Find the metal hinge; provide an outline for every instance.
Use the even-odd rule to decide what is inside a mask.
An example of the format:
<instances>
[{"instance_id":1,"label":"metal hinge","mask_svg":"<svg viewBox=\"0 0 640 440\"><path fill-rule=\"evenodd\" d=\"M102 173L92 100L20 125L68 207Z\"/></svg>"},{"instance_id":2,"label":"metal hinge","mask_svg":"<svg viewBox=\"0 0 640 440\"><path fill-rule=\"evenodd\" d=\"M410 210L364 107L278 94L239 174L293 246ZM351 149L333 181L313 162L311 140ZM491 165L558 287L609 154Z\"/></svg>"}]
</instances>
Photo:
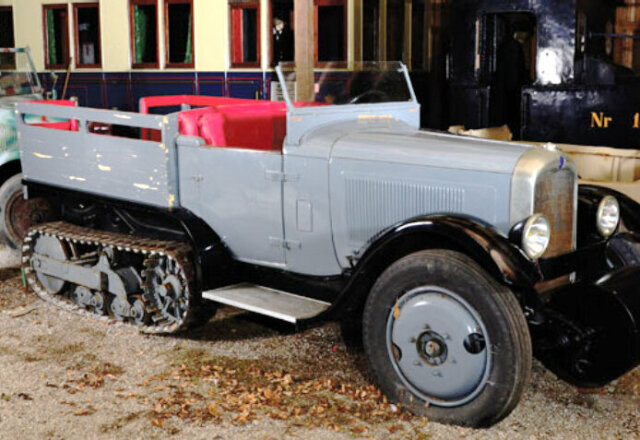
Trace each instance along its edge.
<instances>
[{"instance_id":1,"label":"metal hinge","mask_svg":"<svg viewBox=\"0 0 640 440\"><path fill-rule=\"evenodd\" d=\"M295 173L285 173L281 171L271 170L265 170L265 178L268 180L273 181L290 182L294 182L299 180L299 174Z\"/></svg>"},{"instance_id":2,"label":"metal hinge","mask_svg":"<svg viewBox=\"0 0 640 440\"><path fill-rule=\"evenodd\" d=\"M282 248L286 250L293 250L301 248L301 242L296 240L286 240L281 238L273 237L269 237L269 241L271 246Z\"/></svg>"}]
</instances>

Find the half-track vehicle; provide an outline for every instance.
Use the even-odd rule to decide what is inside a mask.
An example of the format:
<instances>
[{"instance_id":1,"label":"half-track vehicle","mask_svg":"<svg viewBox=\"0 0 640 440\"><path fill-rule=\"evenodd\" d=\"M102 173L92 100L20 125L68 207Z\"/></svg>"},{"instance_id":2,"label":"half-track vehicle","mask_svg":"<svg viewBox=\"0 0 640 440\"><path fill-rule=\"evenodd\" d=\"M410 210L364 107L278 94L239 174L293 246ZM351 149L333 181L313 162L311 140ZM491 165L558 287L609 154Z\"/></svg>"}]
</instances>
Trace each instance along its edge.
<instances>
[{"instance_id":1,"label":"half-track vehicle","mask_svg":"<svg viewBox=\"0 0 640 440\"><path fill-rule=\"evenodd\" d=\"M177 332L208 320L221 303L297 324L332 318L361 322L364 348L377 385L395 403L437 421L472 426L488 426L506 417L519 402L535 355L563 379L582 387L599 387L635 367L640 360L640 267L631 266L636 235L619 229L620 208L615 198L579 189L574 162L551 144L543 148L419 130L420 108L403 64L356 65L345 86L319 81L317 102L297 103L289 99L286 84L293 79L281 66L276 69L286 101L281 103L209 97L175 96L155 100L179 110L162 115L19 103L18 126L26 196L54 199L61 207L60 221L33 226L23 244L23 268L28 285L43 299L82 314L93 314L155 333ZM31 115L77 121L77 131L30 125L24 121ZM129 127L124 136L91 133L91 124Z\"/></svg>"}]
</instances>

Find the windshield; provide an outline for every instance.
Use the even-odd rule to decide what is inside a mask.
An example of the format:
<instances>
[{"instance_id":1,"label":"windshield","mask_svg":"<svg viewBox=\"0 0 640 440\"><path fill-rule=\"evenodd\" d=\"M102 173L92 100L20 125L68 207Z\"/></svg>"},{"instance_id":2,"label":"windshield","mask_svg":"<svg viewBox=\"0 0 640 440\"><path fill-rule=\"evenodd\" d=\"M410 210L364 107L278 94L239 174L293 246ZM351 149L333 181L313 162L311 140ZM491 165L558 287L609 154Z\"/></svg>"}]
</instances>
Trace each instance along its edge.
<instances>
[{"instance_id":1,"label":"windshield","mask_svg":"<svg viewBox=\"0 0 640 440\"><path fill-rule=\"evenodd\" d=\"M338 69L329 68L315 74L314 93L313 103L333 105L364 104L416 101L405 66L399 62L361 62L355 64L352 69L345 70L344 66ZM304 101L297 96L295 89L296 78L295 67L294 63L281 63L277 69L283 95L290 105L297 107L309 105L309 101Z\"/></svg>"},{"instance_id":2,"label":"windshield","mask_svg":"<svg viewBox=\"0 0 640 440\"><path fill-rule=\"evenodd\" d=\"M32 62L27 52L23 49L16 49L0 48L0 97L31 94L41 92L40 84Z\"/></svg>"}]
</instances>

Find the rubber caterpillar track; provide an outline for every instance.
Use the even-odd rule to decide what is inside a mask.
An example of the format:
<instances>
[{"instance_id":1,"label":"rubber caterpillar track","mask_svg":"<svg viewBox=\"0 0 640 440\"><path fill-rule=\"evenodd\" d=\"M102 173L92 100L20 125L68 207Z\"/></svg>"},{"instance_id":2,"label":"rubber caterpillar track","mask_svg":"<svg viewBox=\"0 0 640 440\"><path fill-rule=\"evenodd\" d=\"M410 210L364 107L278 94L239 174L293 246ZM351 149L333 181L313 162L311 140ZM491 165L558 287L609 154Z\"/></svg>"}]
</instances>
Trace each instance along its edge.
<instances>
[{"instance_id":1,"label":"rubber caterpillar track","mask_svg":"<svg viewBox=\"0 0 640 440\"><path fill-rule=\"evenodd\" d=\"M63 309L104 321L112 321L122 325L129 326L145 333L165 334L179 332L200 323L211 315L212 308L202 304L200 299L195 295L193 285L194 270L191 260L192 250L188 244L181 242L156 240L117 233L100 231L63 222L55 222L35 226L29 231L22 248L22 265L27 283L40 298ZM98 315L73 302L62 292L58 294L50 294L39 280L32 259L39 236L53 237L67 244L70 249L79 246L91 249L98 253L104 252L137 255L143 260L142 267L137 268L142 277L140 297L144 299L148 323L140 324L119 320L110 315ZM158 262L170 263L177 270L183 291L181 299L186 309L179 320L162 309L159 296L154 290L149 273ZM69 261L80 260L83 256L73 256ZM71 289L67 285L66 292Z\"/></svg>"}]
</instances>

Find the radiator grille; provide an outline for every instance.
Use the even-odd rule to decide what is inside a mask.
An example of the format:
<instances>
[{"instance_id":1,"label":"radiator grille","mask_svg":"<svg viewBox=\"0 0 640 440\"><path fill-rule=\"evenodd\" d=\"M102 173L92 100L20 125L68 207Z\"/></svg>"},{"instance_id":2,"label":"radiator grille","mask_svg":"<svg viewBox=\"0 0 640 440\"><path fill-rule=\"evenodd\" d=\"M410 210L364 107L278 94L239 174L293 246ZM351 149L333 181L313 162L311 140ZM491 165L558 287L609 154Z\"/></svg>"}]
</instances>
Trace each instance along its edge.
<instances>
[{"instance_id":1,"label":"radiator grille","mask_svg":"<svg viewBox=\"0 0 640 440\"><path fill-rule=\"evenodd\" d=\"M566 169L548 172L541 176L536 185L534 212L545 214L549 219L551 226L551 242L544 256L546 258L559 255L575 249L574 236L576 225L576 185L574 173Z\"/></svg>"},{"instance_id":2,"label":"radiator grille","mask_svg":"<svg viewBox=\"0 0 640 440\"><path fill-rule=\"evenodd\" d=\"M463 212L465 189L443 186L434 186L402 182L356 178L346 178L346 212L349 241L361 243L368 240L383 229L392 225L402 220L425 214Z\"/></svg>"}]
</instances>

